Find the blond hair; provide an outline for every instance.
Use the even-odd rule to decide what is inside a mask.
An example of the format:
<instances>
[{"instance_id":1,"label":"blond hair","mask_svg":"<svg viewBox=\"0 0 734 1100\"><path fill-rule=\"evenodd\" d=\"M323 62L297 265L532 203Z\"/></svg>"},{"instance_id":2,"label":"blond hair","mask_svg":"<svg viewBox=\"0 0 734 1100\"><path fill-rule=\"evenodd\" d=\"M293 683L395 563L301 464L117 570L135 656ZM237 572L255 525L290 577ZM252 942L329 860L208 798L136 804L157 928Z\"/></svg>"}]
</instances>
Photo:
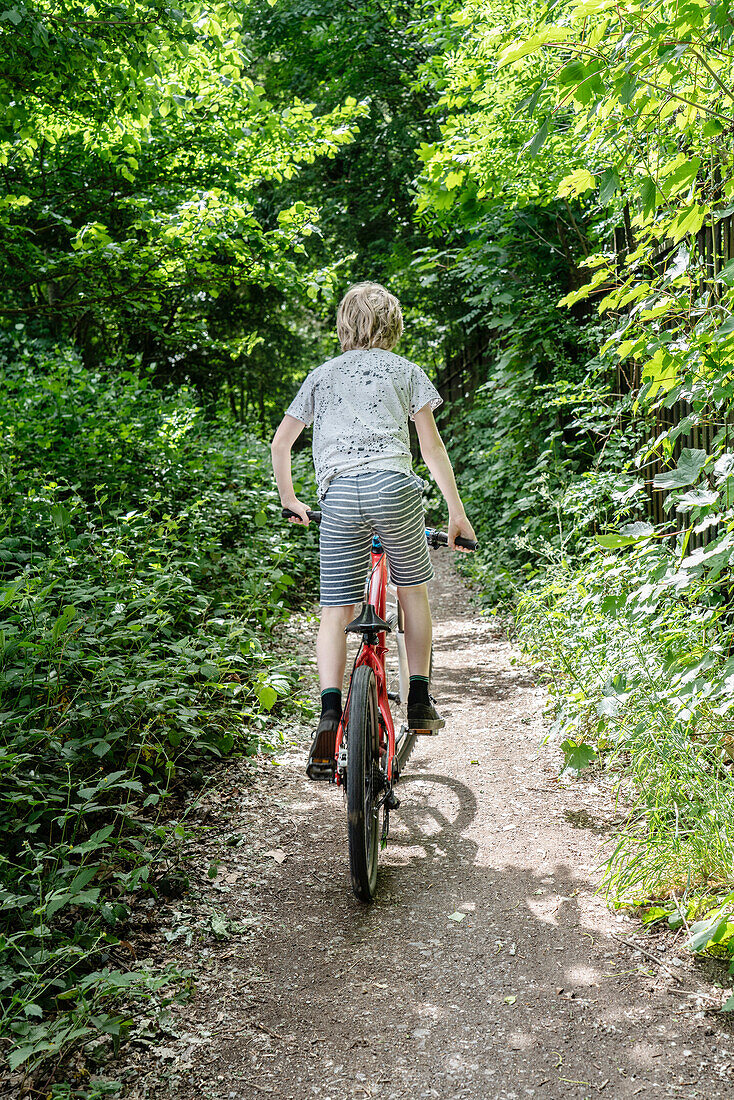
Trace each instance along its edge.
<instances>
[{"instance_id":1,"label":"blond hair","mask_svg":"<svg viewBox=\"0 0 734 1100\"><path fill-rule=\"evenodd\" d=\"M343 351L371 348L390 350L396 345L403 331L403 317L399 301L382 286L372 282L364 282L353 285L345 294L338 307L336 320L338 337Z\"/></svg>"}]
</instances>

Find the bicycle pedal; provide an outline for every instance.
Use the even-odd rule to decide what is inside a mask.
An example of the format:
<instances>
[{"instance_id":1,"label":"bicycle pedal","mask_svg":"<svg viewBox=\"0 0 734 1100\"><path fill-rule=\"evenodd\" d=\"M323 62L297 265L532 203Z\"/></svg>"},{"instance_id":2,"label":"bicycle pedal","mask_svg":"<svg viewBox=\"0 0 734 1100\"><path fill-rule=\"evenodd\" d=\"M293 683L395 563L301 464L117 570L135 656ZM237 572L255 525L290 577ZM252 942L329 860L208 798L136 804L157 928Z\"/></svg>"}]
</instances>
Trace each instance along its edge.
<instances>
[{"instance_id":1,"label":"bicycle pedal","mask_svg":"<svg viewBox=\"0 0 734 1100\"><path fill-rule=\"evenodd\" d=\"M307 775L310 780L319 781L333 781L335 773L334 762L324 762L316 761L310 763L307 768Z\"/></svg>"},{"instance_id":2,"label":"bicycle pedal","mask_svg":"<svg viewBox=\"0 0 734 1100\"><path fill-rule=\"evenodd\" d=\"M436 736L440 733L440 729L411 729L410 733L414 735L432 736Z\"/></svg>"}]
</instances>

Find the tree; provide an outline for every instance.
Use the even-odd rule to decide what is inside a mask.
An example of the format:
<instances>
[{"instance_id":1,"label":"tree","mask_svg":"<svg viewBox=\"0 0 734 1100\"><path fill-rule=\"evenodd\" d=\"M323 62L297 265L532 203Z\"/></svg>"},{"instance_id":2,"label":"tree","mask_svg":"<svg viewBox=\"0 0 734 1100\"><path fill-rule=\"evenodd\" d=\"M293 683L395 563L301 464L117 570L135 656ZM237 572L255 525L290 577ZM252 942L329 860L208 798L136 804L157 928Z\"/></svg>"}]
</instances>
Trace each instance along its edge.
<instances>
[{"instance_id":1,"label":"tree","mask_svg":"<svg viewBox=\"0 0 734 1100\"><path fill-rule=\"evenodd\" d=\"M74 339L89 363L110 356L156 361L163 375L204 361L217 343L215 300L249 286L291 286L305 279L298 261L306 237L314 232L317 212L295 196L264 219L255 208L262 182L293 178L301 164L334 154L354 137L354 122L364 110L355 102L319 114L316 105L291 96L274 107L254 79L240 29L242 9L222 2L202 13L197 7L172 8L158 2L96 5L93 18L81 2L58 5L48 0L32 8L7 8L0 18L0 97L4 118L0 139L2 177L0 270L7 292L0 319L28 322L32 329Z\"/></svg>"}]
</instances>

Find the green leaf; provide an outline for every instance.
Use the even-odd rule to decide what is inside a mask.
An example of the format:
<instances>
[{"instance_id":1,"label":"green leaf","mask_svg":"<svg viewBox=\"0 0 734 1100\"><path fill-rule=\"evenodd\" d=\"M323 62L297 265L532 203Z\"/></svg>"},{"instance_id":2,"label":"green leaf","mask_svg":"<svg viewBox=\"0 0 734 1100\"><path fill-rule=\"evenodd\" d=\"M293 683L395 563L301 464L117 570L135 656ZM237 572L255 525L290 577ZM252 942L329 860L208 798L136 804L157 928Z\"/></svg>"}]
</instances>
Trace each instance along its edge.
<instances>
[{"instance_id":1,"label":"green leaf","mask_svg":"<svg viewBox=\"0 0 734 1100\"><path fill-rule=\"evenodd\" d=\"M639 521L622 527L619 533L613 533L595 536L597 543L605 549L615 549L633 545L653 535L655 531L654 527L648 522Z\"/></svg>"},{"instance_id":2,"label":"green leaf","mask_svg":"<svg viewBox=\"0 0 734 1100\"><path fill-rule=\"evenodd\" d=\"M678 215L668 229L667 234L675 243L688 234L694 235L700 230L709 211L706 205L694 203L689 207L684 208Z\"/></svg>"},{"instance_id":3,"label":"green leaf","mask_svg":"<svg viewBox=\"0 0 734 1100\"><path fill-rule=\"evenodd\" d=\"M694 157L689 160L686 160L681 164L671 173L666 178L663 187L667 197L671 197L681 191L692 183L695 179L701 167L701 161L699 157Z\"/></svg>"},{"instance_id":4,"label":"green leaf","mask_svg":"<svg viewBox=\"0 0 734 1100\"><path fill-rule=\"evenodd\" d=\"M652 906L645 911L642 919L644 924L650 924L660 920L669 916L669 910L663 908L658 906Z\"/></svg>"},{"instance_id":5,"label":"green leaf","mask_svg":"<svg viewBox=\"0 0 734 1100\"><path fill-rule=\"evenodd\" d=\"M211 917L211 929L215 936L221 939L226 939L230 938L229 919L220 914L213 914Z\"/></svg>"},{"instance_id":6,"label":"green leaf","mask_svg":"<svg viewBox=\"0 0 734 1100\"><path fill-rule=\"evenodd\" d=\"M620 186L620 178L615 168L609 167L601 176L599 187L599 195L600 201L603 206L607 206L611 201Z\"/></svg>"},{"instance_id":7,"label":"green leaf","mask_svg":"<svg viewBox=\"0 0 734 1100\"><path fill-rule=\"evenodd\" d=\"M620 535L627 537L632 537L637 540L648 537L654 533L654 527L651 523L644 521L638 521L620 527Z\"/></svg>"},{"instance_id":8,"label":"green leaf","mask_svg":"<svg viewBox=\"0 0 734 1100\"><path fill-rule=\"evenodd\" d=\"M581 168L575 170L565 177L563 179L559 185L557 193L559 197L575 197L593 189L596 185L596 178L589 170Z\"/></svg>"},{"instance_id":9,"label":"green leaf","mask_svg":"<svg viewBox=\"0 0 734 1100\"><path fill-rule=\"evenodd\" d=\"M686 493L676 502L676 511L683 512L695 507L702 507L709 506L717 502L719 498L719 493L713 490L704 489L706 490L693 490Z\"/></svg>"},{"instance_id":10,"label":"green leaf","mask_svg":"<svg viewBox=\"0 0 734 1100\"><path fill-rule=\"evenodd\" d=\"M234 737L230 732L226 732L217 739L217 747L222 755L226 755L230 753L234 746Z\"/></svg>"},{"instance_id":11,"label":"green leaf","mask_svg":"<svg viewBox=\"0 0 734 1100\"><path fill-rule=\"evenodd\" d=\"M55 504L50 508L51 518L56 526L63 529L68 526L71 518L71 514L62 504Z\"/></svg>"},{"instance_id":12,"label":"green leaf","mask_svg":"<svg viewBox=\"0 0 734 1100\"><path fill-rule=\"evenodd\" d=\"M649 176L642 181L640 189L640 198L642 206L644 219L647 219L654 210L656 205L657 191L655 183Z\"/></svg>"},{"instance_id":13,"label":"green leaf","mask_svg":"<svg viewBox=\"0 0 734 1100\"><path fill-rule=\"evenodd\" d=\"M734 933L734 925L730 925L731 914L722 915L718 912L711 917L694 923L690 927L690 937L687 945L693 952L701 952L713 943L719 942L725 938L729 938L729 927Z\"/></svg>"},{"instance_id":14,"label":"green leaf","mask_svg":"<svg viewBox=\"0 0 734 1100\"><path fill-rule=\"evenodd\" d=\"M708 457L706 451L699 449L684 449L681 453L676 469L662 473L656 476L653 482L654 488L671 489L679 488L696 483Z\"/></svg>"},{"instance_id":15,"label":"green leaf","mask_svg":"<svg viewBox=\"0 0 734 1100\"><path fill-rule=\"evenodd\" d=\"M734 260L730 260L720 271L717 277L717 281L721 281L730 286L734 283Z\"/></svg>"},{"instance_id":16,"label":"green leaf","mask_svg":"<svg viewBox=\"0 0 734 1100\"><path fill-rule=\"evenodd\" d=\"M676 931L685 924L684 916L677 906L668 917L668 925L671 930Z\"/></svg>"},{"instance_id":17,"label":"green leaf","mask_svg":"<svg viewBox=\"0 0 734 1100\"><path fill-rule=\"evenodd\" d=\"M52 629L51 637L54 644L58 641L60 634L65 631L67 627L76 616L77 612L76 606L68 604L64 606L61 613L56 620Z\"/></svg>"},{"instance_id":18,"label":"green leaf","mask_svg":"<svg viewBox=\"0 0 734 1100\"><path fill-rule=\"evenodd\" d=\"M584 80L588 74L588 70L585 64L575 59L561 69L556 78L557 82L562 85L572 84L576 84Z\"/></svg>"},{"instance_id":19,"label":"green leaf","mask_svg":"<svg viewBox=\"0 0 734 1100\"><path fill-rule=\"evenodd\" d=\"M260 683L255 685L255 693L259 703L262 708L267 711L271 710L277 699L277 692L270 684Z\"/></svg>"},{"instance_id":20,"label":"green leaf","mask_svg":"<svg viewBox=\"0 0 734 1100\"><path fill-rule=\"evenodd\" d=\"M94 832L88 839L74 846L70 851L77 853L84 853L95 850L102 847L107 847L106 843L107 839L111 836L115 828L115 824L113 823L102 827Z\"/></svg>"},{"instance_id":21,"label":"green leaf","mask_svg":"<svg viewBox=\"0 0 734 1100\"><path fill-rule=\"evenodd\" d=\"M637 80L633 77L626 75L618 91L620 101L627 107L631 104L636 94L638 87Z\"/></svg>"},{"instance_id":22,"label":"green leaf","mask_svg":"<svg viewBox=\"0 0 734 1100\"><path fill-rule=\"evenodd\" d=\"M560 774L578 776L583 769L591 764L597 757L596 751L589 745L581 740L566 739L561 744L561 748L564 754L564 765Z\"/></svg>"},{"instance_id":23,"label":"green leaf","mask_svg":"<svg viewBox=\"0 0 734 1100\"><path fill-rule=\"evenodd\" d=\"M548 138L550 130L550 120L546 119L533 137L523 148L527 152L529 156L536 156Z\"/></svg>"}]
</instances>

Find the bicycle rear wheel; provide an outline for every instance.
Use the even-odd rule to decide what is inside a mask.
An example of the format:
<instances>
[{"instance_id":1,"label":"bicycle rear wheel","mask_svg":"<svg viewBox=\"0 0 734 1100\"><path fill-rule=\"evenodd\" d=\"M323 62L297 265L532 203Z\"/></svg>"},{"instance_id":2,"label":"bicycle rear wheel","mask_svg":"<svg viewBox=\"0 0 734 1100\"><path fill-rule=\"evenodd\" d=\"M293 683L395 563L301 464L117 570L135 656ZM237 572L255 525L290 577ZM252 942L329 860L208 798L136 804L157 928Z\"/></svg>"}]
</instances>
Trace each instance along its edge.
<instances>
[{"instance_id":1,"label":"bicycle rear wheel","mask_svg":"<svg viewBox=\"0 0 734 1100\"><path fill-rule=\"evenodd\" d=\"M353 674L350 692L349 715L347 730L347 797L350 870L353 891L359 900L367 902L372 900L376 891L380 834L379 825L379 734L376 680L373 670L368 665L360 665Z\"/></svg>"}]
</instances>

